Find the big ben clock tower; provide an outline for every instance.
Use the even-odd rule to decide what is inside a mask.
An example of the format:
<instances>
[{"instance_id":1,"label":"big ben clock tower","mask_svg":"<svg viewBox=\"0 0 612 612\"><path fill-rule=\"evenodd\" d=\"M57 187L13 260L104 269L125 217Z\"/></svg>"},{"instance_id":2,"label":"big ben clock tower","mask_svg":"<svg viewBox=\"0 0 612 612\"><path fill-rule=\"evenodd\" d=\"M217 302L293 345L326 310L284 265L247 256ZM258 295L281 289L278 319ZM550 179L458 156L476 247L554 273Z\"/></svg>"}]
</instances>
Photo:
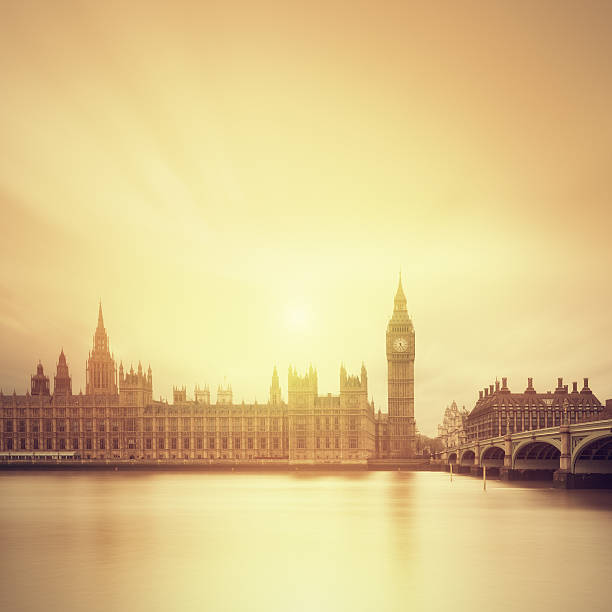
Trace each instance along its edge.
<instances>
[{"instance_id":1,"label":"big ben clock tower","mask_svg":"<svg viewBox=\"0 0 612 612\"><path fill-rule=\"evenodd\" d=\"M394 311L387 328L386 337L386 350L388 365L388 404L390 447L390 456L394 458L408 458L414 456L415 447L414 386L415 333L413 325L406 308L406 298L403 291L400 273L400 279L394 302Z\"/></svg>"}]
</instances>

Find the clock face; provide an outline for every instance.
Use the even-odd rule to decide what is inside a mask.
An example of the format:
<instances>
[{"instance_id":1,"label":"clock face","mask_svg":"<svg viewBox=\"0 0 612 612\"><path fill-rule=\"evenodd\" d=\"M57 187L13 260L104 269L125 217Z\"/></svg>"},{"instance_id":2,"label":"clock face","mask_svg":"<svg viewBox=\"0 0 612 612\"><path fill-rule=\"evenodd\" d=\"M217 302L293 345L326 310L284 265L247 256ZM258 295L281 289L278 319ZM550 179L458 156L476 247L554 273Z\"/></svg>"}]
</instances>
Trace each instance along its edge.
<instances>
[{"instance_id":1,"label":"clock face","mask_svg":"<svg viewBox=\"0 0 612 612\"><path fill-rule=\"evenodd\" d=\"M393 344L393 347L396 352L404 352L406 351L408 347L408 343L406 339L400 337L395 340Z\"/></svg>"}]
</instances>

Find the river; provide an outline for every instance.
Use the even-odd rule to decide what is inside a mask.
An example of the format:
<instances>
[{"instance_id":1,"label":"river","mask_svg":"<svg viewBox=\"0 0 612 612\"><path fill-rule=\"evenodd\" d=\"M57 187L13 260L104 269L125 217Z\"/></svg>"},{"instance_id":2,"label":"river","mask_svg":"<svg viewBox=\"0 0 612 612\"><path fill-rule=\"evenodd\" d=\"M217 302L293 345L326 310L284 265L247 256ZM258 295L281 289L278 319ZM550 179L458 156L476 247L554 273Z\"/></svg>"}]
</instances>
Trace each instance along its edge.
<instances>
[{"instance_id":1,"label":"river","mask_svg":"<svg viewBox=\"0 0 612 612\"><path fill-rule=\"evenodd\" d=\"M0 610L73 611L227 610L308 611L504 610L605 611L612 610L612 491L568 491L551 489L549 484L488 482L485 492L480 479L432 472L361 472L211 473L153 472L16 472L0 472Z\"/></svg>"}]
</instances>

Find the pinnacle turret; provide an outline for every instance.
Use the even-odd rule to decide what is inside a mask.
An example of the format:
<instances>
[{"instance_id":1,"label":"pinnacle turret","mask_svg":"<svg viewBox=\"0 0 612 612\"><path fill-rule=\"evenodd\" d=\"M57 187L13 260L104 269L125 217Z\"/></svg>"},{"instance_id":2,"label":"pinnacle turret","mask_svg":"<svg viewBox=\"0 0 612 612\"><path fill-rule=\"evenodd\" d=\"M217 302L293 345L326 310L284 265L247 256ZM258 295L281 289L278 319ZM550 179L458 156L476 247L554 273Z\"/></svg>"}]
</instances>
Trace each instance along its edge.
<instances>
[{"instance_id":1,"label":"pinnacle turret","mask_svg":"<svg viewBox=\"0 0 612 612\"><path fill-rule=\"evenodd\" d=\"M54 395L72 395L71 381L71 378L69 374L69 370L63 348L58 359L56 374L54 378Z\"/></svg>"}]
</instances>

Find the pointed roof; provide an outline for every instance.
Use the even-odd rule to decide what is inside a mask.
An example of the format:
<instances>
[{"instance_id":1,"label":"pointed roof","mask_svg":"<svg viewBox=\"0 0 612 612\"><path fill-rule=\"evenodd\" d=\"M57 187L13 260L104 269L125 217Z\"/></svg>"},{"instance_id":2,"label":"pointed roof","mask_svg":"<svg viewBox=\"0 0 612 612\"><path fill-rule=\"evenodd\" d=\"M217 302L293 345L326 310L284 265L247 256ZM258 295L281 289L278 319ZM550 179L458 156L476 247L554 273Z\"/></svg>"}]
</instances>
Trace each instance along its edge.
<instances>
[{"instance_id":1,"label":"pointed roof","mask_svg":"<svg viewBox=\"0 0 612 612\"><path fill-rule=\"evenodd\" d=\"M66 359L62 346L61 352L59 358L59 364L62 365L66 365Z\"/></svg>"},{"instance_id":2,"label":"pointed roof","mask_svg":"<svg viewBox=\"0 0 612 612\"><path fill-rule=\"evenodd\" d=\"M101 301L100 299L99 306L98 326L98 329L104 329L103 315L102 312Z\"/></svg>"},{"instance_id":3,"label":"pointed roof","mask_svg":"<svg viewBox=\"0 0 612 612\"><path fill-rule=\"evenodd\" d=\"M399 306L404 308L400 308L405 310L407 301L403 290L401 276L401 271L399 277L399 281L397 291L394 299L395 305L395 310L400 309Z\"/></svg>"},{"instance_id":4,"label":"pointed roof","mask_svg":"<svg viewBox=\"0 0 612 612\"><path fill-rule=\"evenodd\" d=\"M394 300L394 305L393 314L389 324L398 325L403 325L412 326L412 322L407 311L407 301L403 289L401 275L401 270L400 272L398 285Z\"/></svg>"}]
</instances>

